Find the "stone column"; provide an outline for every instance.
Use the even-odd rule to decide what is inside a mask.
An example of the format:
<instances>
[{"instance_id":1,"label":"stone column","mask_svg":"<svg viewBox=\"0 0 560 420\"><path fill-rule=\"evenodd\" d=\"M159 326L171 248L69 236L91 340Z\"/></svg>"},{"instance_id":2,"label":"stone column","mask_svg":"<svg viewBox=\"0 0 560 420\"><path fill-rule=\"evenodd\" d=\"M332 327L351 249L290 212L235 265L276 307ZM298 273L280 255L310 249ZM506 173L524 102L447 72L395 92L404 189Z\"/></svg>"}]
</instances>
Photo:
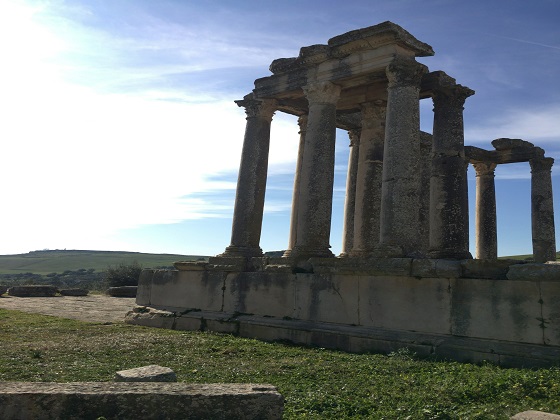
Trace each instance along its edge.
<instances>
[{"instance_id":1,"label":"stone column","mask_svg":"<svg viewBox=\"0 0 560 420\"><path fill-rule=\"evenodd\" d=\"M354 220L354 244L351 254L353 256L367 256L372 254L379 245L380 227L381 196L386 112L386 103L380 100L362 105L362 129L360 139L360 151L356 184L356 200Z\"/></svg>"},{"instance_id":2,"label":"stone column","mask_svg":"<svg viewBox=\"0 0 560 420\"><path fill-rule=\"evenodd\" d=\"M486 162L473 163L476 173L476 215L475 219L476 227L476 259L497 259L497 234L496 211L495 186L494 182L496 163Z\"/></svg>"},{"instance_id":3,"label":"stone column","mask_svg":"<svg viewBox=\"0 0 560 420\"><path fill-rule=\"evenodd\" d=\"M298 124L300 128L299 134L300 134L299 144L294 180L293 194L290 227L289 240L288 247L283 256L285 257L289 257L294 246L295 246L297 234L297 218L299 202L300 186L300 181L302 166L305 141L308 119L307 115L303 115L298 118Z\"/></svg>"},{"instance_id":4,"label":"stone column","mask_svg":"<svg viewBox=\"0 0 560 420\"><path fill-rule=\"evenodd\" d=\"M297 232L296 243L292 250L292 256L302 259L309 257L326 257L333 256L329 243L331 223L334 174L335 142L336 132L336 104L340 94L341 87L328 82L310 84L303 88L309 103L309 109L307 129L301 171L297 221Z\"/></svg>"},{"instance_id":5,"label":"stone column","mask_svg":"<svg viewBox=\"0 0 560 420\"><path fill-rule=\"evenodd\" d=\"M276 100L258 100L247 98L236 102L239 106L245 107L247 120L239 172L233 218L231 244L226 249L222 256L238 256L249 257L262 255L260 243L268 164L271 120L276 109Z\"/></svg>"},{"instance_id":6,"label":"stone column","mask_svg":"<svg viewBox=\"0 0 560 420\"><path fill-rule=\"evenodd\" d=\"M419 130L419 88L422 76L427 72L427 68L413 59L398 57L385 69L389 81L383 167L380 243L379 254L389 257L395 256L412 255L417 251L417 236L420 181L418 174L420 153Z\"/></svg>"},{"instance_id":7,"label":"stone column","mask_svg":"<svg viewBox=\"0 0 560 420\"><path fill-rule=\"evenodd\" d=\"M419 214L418 237L419 240L418 245L419 254L424 255L428 255L429 246L430 224L430 181L432 166L431 162L432 140L432 135L421 131L420 134L420 155L422 164L419 171L420 183Z\"/></svg>"},{"instance_id":8,"label":"stone column","mask_svg":"<svg viewBox=\"0 0 560 420\"><path fill-rule=\"evenodd\" d=\"M342 248L340 257L345 257L352 250L354 242L354 220L356 189L356 183L358 167L359 150L360 136L359 131L349 131L350 145L350 150L348 164L345 201L344 212Z\"/></svg>"},{"instance_id":9,"label":"stone column","mask_svg":"<svg viewBox=\"0 0 560 420\"><path fill-rule=\"evenodd\" d=\"M555 226L554 221L553 196L551 173L551 168L554 162L553 158L546 157L539 159L533 159L529 161L531 168L532 179L531 180L531 207L533 254L535 262L556 261L556 255Z\"/></svg>"},{"instance_id":10,"label":"stone column","mask_svg":"<svg viewBox=\"0 0 560 420\"><path fill-rule=\"evenodd\" d=\"M430 183L430 251L429 256L433 258L466 259L473 258L469 251L468 200L464 146L463 109L466 98L474 94L471 89L458 85L444 89L436 90L433 96L434 112L432 159L432 171Z\"/></svg>"}]
</instances>

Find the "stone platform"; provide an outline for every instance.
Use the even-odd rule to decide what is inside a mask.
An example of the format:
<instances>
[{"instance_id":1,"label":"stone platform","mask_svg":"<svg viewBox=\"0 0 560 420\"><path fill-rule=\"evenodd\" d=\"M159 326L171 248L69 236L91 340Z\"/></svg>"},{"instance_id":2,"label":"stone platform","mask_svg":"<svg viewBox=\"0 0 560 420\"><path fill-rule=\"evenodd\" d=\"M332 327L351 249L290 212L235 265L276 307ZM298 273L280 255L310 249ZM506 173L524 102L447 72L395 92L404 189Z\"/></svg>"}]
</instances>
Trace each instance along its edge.
<instances>
[{"instance_id":1,"label":"stone platform","mask_svg":"<svg viewBox=\"0 0 560 420\"><path fill-rule=\"evenodd\" d=\"M274 259L252 262L253 271L239 271L240 265L178 264L179 270L145 270L141 276L135 310L127 314L126 323L187 330L210 330L273 341L280 340L356 352L390 352L406 346L422 356L433 356L471 362L486 360L505 366L550 366L560 361L560 266L553 264L524 264L518 261L495 261L469 260L459 261L401 258L360 261L358 266L349 259L309 259L311 273L298 272L299 268L276 264Z\"/></svg>"}]
</instances>

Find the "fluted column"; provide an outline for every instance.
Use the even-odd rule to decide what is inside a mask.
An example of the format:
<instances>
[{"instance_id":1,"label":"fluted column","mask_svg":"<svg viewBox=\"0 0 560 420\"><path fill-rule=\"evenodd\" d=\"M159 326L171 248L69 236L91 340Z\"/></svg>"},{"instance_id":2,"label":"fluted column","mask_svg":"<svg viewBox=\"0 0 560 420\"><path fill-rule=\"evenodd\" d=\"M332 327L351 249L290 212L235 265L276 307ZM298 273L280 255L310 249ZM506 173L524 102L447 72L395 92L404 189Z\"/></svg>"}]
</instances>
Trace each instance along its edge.
<instances>
[{"instance_id":1,"label":"fluted column","mask_svg":"<svg viewBox=\"0 0 560 420\"><path fill-rule=\"evenodd\" d=\"M356 192L356 185L358 166L360 135L359 131L349 131L350 145L347 174L346 191L344 210L342 248L340 256L342 257L347 256L350 251L352 250L354 242L354 219Z\"/></svg>"},{"instance_id":2,"label":"fluted column","mask_svg":"<svg viewBox=\"0 0 560 420\"><path fill-rule=\"evenodd\" d=\"M420 185L419 212L418 239L418 249L421 256L427 255L429 248L430 222L430 181L432 165L431 163L432 135L421 131L420 134L420 160L421 164L419 169Z\"/></svg>"},{"instance_id":3,"label":"fluted column","mask_svg":"<svg viewBox=\"0 0 560 420\"><path fill-rule=\"evenodd\" d=\"M385 69L389 81L383 167L380 243L379 251L382 255L391 256L413 255L417 250L417 235L420 180L418 176L418 168L420 156L419 127L419 93L421 78L428 71L425 66L409 58L397 58Z\"/></svg>"},{"instance_id":4,"label":"fluted column","mask_svg":"<svg viewBox=\"0 0 560 420\"><path fill-rule=\"evenodd\" d=\"M362 129L360 139L360 153L358 163L358 171L356 183L356 200L354 220L354 245L351 252L351 256L367 256L374 252L375 248L379 246L380 226L381 197L383 162L383 156L385 133L386 102L380 100L373 102L362 104Z\"/></svg>"},{"instance_id":5,"label":"fluted column","mask_svg":"<svg viewBox=\"0 0 560 420\"><path fill-rule=\"evenodd\" d=\"M242 256L246 257L263 255L260 246L260 241L268 166L271 121L276 108L276 100L265 100L246 99L235 102L246 109L247 120L237 185L232 228L231 244L226 249L222 256Z\"/></svg>"},{"instance_id":6,"label":"fluted column","mask_svg":"<svg viewBox=\"0 0 560 420\"><path fill-rule=\"evenodd\" d=\"M466 98L474 94L471 89L458 85L438 90L433 95L434 113L432 159L432 171L430 183L430 257L437 258L465 259L473 257L469 251L468 198L466 175L464 145L463 108Z\"/></svg>"},{"instance_id":7,"label":"fluted column","mask_svg":"<svg viewBox=\"0 0 560 420\"><path fill-rule=\"evenodd\" d=\"M531 206L533 254L535 262L556 261L556 254L555 228L554 221L553 196L551 173L551 169L555 159L547 157L548 158L534 159L529 161L531 168Z\"/></svg>"},{"instance_id":8,"label":"fluted column","mask_svg":"<svg viewBox=\"0 0 560 420\"><path fill-rule=\"evenodd\" d=\"M288 247L284 254L284 258L290 256L292 248L295 246L297 234L297 219L299 202L300 186L300 181L302 166L305 141L308 119L307 115L303 115L298 118L298 124L300 128L299 134L300 134L299 144L294 180L293 194L291 215L289 240Z\"/></svg>"},{"instance_id":9,"label":"fluted column","mask_svg":"<svg viewBox=\"0 0 560 420\"><path fill-rule=\"evenodd\" d=\"M496 211L495 182L494 182L496 163L486 162L473 163L476 173L476 215L475 219L476 227L476 259L497 259L497 232Z\"/></svg>"},{"instance_id":10,"label":"fluted column","mask_svg":"<svg viewBox=\"0 0 560 420\"><path fill-rule=\"evenodd\" d=\"M335 143L336 131L336 104L340 94L340 87L330 82L323 82L310 84L303 88L309 103L309 112L301 172L297 220L297 232L296 243L292 251L292 256L299 258L332 256L329 243L331 224L334 174Z\"/></svg>"}]
</instances>

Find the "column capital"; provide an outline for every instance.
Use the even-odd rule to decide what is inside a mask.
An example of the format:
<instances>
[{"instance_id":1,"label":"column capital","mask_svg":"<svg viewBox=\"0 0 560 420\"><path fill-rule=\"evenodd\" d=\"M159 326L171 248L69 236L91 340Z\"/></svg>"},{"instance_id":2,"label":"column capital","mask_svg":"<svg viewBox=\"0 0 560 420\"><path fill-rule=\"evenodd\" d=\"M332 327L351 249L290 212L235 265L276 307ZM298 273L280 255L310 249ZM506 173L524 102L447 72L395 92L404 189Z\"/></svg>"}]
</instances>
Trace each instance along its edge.
<instances>
[{"instance_id":1,"label":"column capital","mask_svg":"<svg viewBox=\"0 0 560 420\"><path fill-rule=\"evenodd\" d=\"M487 176L494 177L494 171L497 165L496 163L492 162L477 162L472 164L475 169L476 173L476 177L485 177Z\"/></svg>"},{"instance_id":2,"label":"column capital","mask_svg":"<svg viewBox=\"0 0 560 420\"><path fill-rule=\"evenodd\" d=\"M363 103L360 105L361 109L361 120L362 128L368 129L372 129L379 126L385 126L387 102L382 100L375 100L375 101Z\"/></svg>"},{"instance_id":3,"label":"column capital","mask_svg":"<svg viewBox=\"0 0 560 420\"><path fill-rule=\"evenodd\" d=\"M428 68L424 65L413 60L415 59L398 56L386 67L386 73L389 83L389 88L396 87L401 87L414 86L419 87L423 75L428 72Z\"/></svg>"},{"instance_id":4,"label":"column capital","mask_svg":"<svg viewBox=\"0 0 560 420\"><path fill-rule=\"evenodd\" d=\"M475 94L475 91L467 87L460 85L455 85L451 87L440 88L435 90L432 98L434 104L434 108L441 107L456 109L462 109L466 99L471 96Z\"/></svg>"},{"instance_id":5,"label":"column capital","mask_svg":"<svg viewBox=\"0 0 560 420\"><path fill-rule=\"evenodd\" d=\"M336 104L340 95L341 87L337 85L330 82L314 82L307 85L303 87L304 93L310 103Z\"/></svg>"},{"instance_id":6,"label":"column capital","mask_svg":"<svg viewBox=\"0 0 560 420\"><path fill-rule=\"evenodd\" d=\"M360 136L361 130L349 130L348 133L349 138L350 142L349 147L359 146L360 140Z\"/></svg>"},{"instance_id":7,"label":"column capital","mask_svg":"<svg viewBox=\"0 0 560 420\"><path fill-rule=\"evenodd\" d=\"M273 99L257 99L247 98L249 99L238 100L234 102L240 107L244 107L246 112L247 118L254 118L259 117L271 121L274 114L277 109L277 101Z\"/></svg>"},{"instance_id":8,"label":"column capital","mask_svg":"<svg viewBox=\"0 0 560 420\"><path fill-rule=\"evenodd\" d=\"M529 161L531 169L531 173L542 172L546 171L550 172L553 164L554 163L554 159L550 157L543 157L545 158L535 159L530 159Z\"/></svg>"},{"instance_id":9,"label":"column capital","mask_svg":"<svg viewBox=\"0 0 560 420\"><path fill-rule=\"evenodd\" d=\"M299 134L305 133L307 131L308 115L306 114L304 114L298 117L298 124L300 129Z\"/></svg>"}]
</instances>

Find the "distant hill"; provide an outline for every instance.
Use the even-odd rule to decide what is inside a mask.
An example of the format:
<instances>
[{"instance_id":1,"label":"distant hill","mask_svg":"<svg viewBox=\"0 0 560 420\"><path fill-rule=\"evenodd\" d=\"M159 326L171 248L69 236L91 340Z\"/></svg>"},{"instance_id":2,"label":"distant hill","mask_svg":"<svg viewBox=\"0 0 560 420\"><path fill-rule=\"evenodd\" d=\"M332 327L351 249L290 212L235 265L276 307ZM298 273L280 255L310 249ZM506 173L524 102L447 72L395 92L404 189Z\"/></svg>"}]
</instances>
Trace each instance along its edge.
<instances>
[{"instance_id":1,"label":"distant hill","mask_svg":"<svg viewBox=\"0 0 560 420\"><path fill-rule=\"evenodd\" d=\"M175 261L206 259L206 256L170 254L154 254L134 252L106 251L71 250L45 250L43 251L33 251L25 254L7 255L0 255L0 274L14 274L31 273L45 275L51 273L61 273L68 270L73 271L81 269L100 271L104 271L109 265L114 266L122 263L127 264L136 261L145 268L170 267Z\"/></svg>"}]
</instances>

